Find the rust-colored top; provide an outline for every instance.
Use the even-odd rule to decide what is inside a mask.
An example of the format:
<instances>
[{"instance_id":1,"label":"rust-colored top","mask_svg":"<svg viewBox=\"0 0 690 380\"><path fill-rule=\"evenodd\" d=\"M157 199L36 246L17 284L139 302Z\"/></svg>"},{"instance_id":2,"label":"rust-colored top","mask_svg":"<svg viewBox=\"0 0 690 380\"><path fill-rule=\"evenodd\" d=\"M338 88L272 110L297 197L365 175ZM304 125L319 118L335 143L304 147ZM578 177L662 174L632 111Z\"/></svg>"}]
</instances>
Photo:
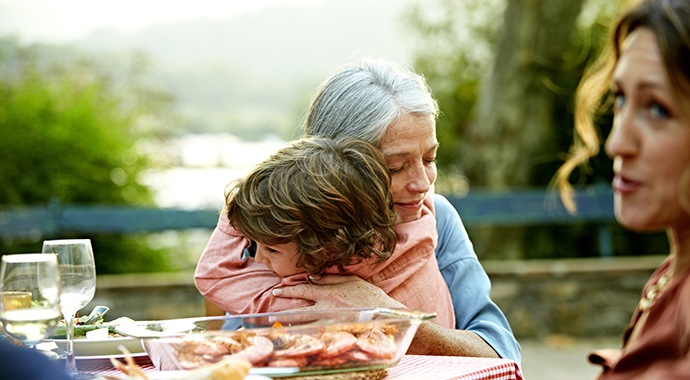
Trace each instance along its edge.
<instances>
[{"instance_id":1,"label":"rust-colored top","mask_svg":"<svg viewBox=\"0 0 690 380\"><path fill-rule=\"evenodd\" d=\"M619 350L609 349L596 351L589 356L590 362L602 365L604 370L598 380L639 379L690 379L690 270L672 280L663 292L647 311L646 319L640 330L635 332L635 337L631 339L633 330L644 315L637 307L634 313L630 324L623 334L623 348ZM670 256L656 270L643 289L643 296L670 269Z\"/></svg>"}]
</instances>

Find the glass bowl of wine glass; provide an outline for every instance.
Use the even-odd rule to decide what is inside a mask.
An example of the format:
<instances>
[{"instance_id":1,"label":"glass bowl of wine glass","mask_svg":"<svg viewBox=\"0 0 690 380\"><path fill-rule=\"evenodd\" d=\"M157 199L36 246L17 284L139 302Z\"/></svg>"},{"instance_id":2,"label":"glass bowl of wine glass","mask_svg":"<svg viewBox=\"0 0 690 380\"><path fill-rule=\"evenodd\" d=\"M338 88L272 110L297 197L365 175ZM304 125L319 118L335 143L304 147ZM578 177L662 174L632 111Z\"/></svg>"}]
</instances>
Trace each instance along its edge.
<instances>
[{"instance_id":1,"label":"glass bowl of wine glass","mask_svg":"<svg viewBox=\"0 0 690 380\"><path fill-rule=\"evenodd\" d=\"M34 254L13 254L3 256L0 272L0 279L2 294L0 305L0 319L5 333L14 338L21 341L28 347L32 347L52 333L61 317L61 312L59 299L60 293L60 278L56 255Z\"/></svg>"}]
</instances>

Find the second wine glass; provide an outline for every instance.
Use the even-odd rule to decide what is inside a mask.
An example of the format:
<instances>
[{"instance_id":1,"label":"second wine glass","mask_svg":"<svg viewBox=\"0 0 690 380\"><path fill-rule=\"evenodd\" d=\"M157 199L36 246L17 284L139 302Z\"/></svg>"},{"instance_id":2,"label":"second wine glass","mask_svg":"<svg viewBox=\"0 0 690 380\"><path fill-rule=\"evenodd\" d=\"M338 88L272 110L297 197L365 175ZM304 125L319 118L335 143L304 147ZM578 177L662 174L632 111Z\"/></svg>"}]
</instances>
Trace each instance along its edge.
<instances>
[{"instance_id":1,"label":"second wine glass","mask_svg":"<svg viewBox=\"0 0 690 380\"><path fill-rule=\"evenodd\" d=\"M60 281L57 261L55 255L31 254L3 255L0 272L0 288L2 295L0 302L0 320L4 326L5 333L14 338L21 341L28 347L32 347L53 332L58 322L60 315L59 297L60 287Z\"/></svg>"},{"instance_id":2,"label":"second wine glass","mask_svg":"<svg viewBox=\"0 0 690 380\"><path fill-rule=\"evenodd\" d=\"M65 321L66 333L66 364L65 369L68 374L78 374L74 354L74 324L75 314L93 299L96 287L95 265L91 243L89 239L71 239L69 240L52 240L44 241L42 253L56 254L62 283L62 291L60 297L60 304Z\"/></svg>"}]
</instances>

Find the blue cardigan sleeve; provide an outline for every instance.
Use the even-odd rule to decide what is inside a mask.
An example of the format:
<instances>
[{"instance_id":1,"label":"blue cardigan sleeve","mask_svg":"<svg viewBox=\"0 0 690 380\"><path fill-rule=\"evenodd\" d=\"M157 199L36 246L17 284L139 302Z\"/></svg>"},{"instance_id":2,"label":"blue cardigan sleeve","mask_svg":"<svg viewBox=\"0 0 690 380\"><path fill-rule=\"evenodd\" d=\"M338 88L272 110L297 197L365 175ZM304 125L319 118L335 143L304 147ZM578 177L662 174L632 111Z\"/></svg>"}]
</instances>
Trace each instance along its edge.
<instances>
[{"instance_id":1,"label":"blue cardigan sleeve","mask_svg":"<svg viewBox=\"0 0 690 380\"><path fill-rule=\"evenodd\" d=\"M478 259L458 213L446 198L436 193L434 200L438 234L438 243L435 251L440 271L450 290L456 317L456 328L474 332L484 340L503 358L509 358L521 364L520 347L504 314L490 298L491 283L489 278Z\"/></svg>"}]
</instances>

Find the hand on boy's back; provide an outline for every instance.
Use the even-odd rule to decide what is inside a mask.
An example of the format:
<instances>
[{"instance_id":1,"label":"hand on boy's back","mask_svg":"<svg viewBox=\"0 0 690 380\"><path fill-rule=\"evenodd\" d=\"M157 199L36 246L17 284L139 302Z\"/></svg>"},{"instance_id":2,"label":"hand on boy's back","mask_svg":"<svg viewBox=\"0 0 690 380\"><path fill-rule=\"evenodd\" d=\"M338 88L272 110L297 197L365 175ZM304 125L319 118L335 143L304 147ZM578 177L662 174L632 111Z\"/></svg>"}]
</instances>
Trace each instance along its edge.
<instances>
[{"instance_id":1,"label":"hand on boy's back","mask_svg":"<svg viewBox=\"0 0 690 380\"><path fill-rule=\"evenodd\" d=\"M300 310L369 307L387 307L406 308L403 304L391 298L379 288L357 276L329 274L321 277L317 276L311 276L312 284L301 284L273 289L274 296L289 298L300 298L314 301L315 305L299 309Z\"/></svg>"}]
</instances>

